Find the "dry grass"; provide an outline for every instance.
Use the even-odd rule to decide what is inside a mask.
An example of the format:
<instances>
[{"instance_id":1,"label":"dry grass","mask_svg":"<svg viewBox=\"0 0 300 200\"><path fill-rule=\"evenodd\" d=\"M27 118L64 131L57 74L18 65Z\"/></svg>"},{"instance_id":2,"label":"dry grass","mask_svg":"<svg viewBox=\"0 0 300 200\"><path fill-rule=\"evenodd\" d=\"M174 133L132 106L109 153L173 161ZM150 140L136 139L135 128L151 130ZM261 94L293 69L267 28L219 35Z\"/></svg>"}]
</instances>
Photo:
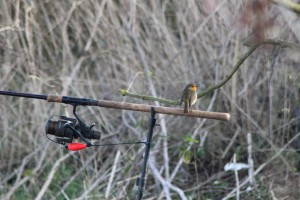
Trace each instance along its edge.
<instances>
[{"instance_id":1,"label":"dry grass","mask_svg":"<svg viewBox=\"0 0 300 200\"><path fill-rule=\"evenodd\" d=\"M0 27L0 89L43 94L54 93L71 96L132 102L154 103L120 96L117 89L126 89L137 94L152 95L170 99L178 99L184 86L191 81L199 81L203 89L224 78L237 60L248 49L242 43L250 36L255 25L241 26L239 20L247 5L238 1L106 1L9 1L1 0ZM158 122L161 126L155 128L154 140L155 144L151 153L144 199L182 198L199 199L222 199L236 187L234 173L223 171L223 166L237 153L237 162L247 162L246 132L252 132L254 168L259 168L288 143L299 131L299 81L299 52L266 45L256 50L240 68L235 77L214 94L202 98L196 105L198 109L232 113L232 119L230 123L170 116L158 116ZM140 174L144 145L91 148L77 153L69 153L46 139L44 132L45 121L52 115L72 115L70 106L51 104L43 101L0 96L0 195L4 199L134 199L136 193L135 180ZM245 193L246 186L241 187L241 199L297 199L299 195L299 167L300 157L298 153L300 139L296 139L257 175L255 189ZM80 114L89 123L95 122L108 133L101 142L111 142L145 140L148 114L99 108L80 108ZM266 37L277 38L299 44L299 16L283 8L270 4L265 17L272 19L272 25L266 28ZM191 164L185 164L179 156L183 147L191 150ZM183 138L188 135L200 141L189 145ZM249 175L243 171L239 173L241 183ZM294 187L286 187L287 182Z\"/></svg>"}]
</instances>

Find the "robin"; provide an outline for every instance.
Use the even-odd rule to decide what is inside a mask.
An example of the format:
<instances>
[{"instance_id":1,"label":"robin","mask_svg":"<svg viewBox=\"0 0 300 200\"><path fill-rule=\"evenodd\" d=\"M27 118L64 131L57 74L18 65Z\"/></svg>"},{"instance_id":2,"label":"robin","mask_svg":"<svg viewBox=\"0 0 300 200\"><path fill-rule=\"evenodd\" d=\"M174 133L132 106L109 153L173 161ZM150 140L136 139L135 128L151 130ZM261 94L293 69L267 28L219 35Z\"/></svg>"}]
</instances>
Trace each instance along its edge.
<instances>
[{"instance_id":1,"label":"robin","mask_svg":"<svg viewBox=\"0 0 300 200\"><path fill-rule=\"evenodd\" d=\"M193 83L194 84L188 84L184 90L183 90L180 103L180 107L181 106L183 101L184 103L184 113L188 113L189 112L188 110L191 106L195 104L197 100L197 94L196 89L197 91L197 85Z\"/></svg>"}]
</instances>

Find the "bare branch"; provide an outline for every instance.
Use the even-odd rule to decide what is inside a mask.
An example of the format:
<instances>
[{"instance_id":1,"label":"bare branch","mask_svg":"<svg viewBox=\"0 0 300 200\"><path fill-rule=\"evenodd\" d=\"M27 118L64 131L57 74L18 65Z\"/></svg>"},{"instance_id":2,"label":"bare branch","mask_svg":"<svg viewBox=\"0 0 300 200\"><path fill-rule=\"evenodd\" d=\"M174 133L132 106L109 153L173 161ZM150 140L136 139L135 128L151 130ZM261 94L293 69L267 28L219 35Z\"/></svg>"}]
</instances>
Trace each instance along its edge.
<instances>
[{"instance_id":1,"label":"bare branch","mask_svg":"<svg viewBox=\"0 0 300 200\"><path fill-rule=\"evenodd\" d=\"M154 101L158 101L158 102L167 104L172 105L179 105L179 101L170 100L162 98L150 96L136 94L129 92L127 91L129 90L119 89L120 94L123 96L127 96L135 98L137 98L145 100Z\"/></svg>"},{"instance_id":2,"label":"bare branch","mask_svg":"<svg viewBox=\"0 0 300 200\"><path fill-rule=\"evenodd\" d=\"M62 157L56 161L51 170L48 176L46 181L39 192L35 199L38 200L42 199L42 198L48 189L48 188L52 181L54 177L54 176L58 169L61 163L68 158L71 154L69 153L70 154L66 154Z\"/></svg>"},{"instance_id":3,"label":"bare branch","mask_svg":"<svg viewBox=\"0 0 300 200\"><path fill-rule=\"evenodd\" d=\"M294 2L291 0L273 0L274 2L287 8L299 14L300 12L300 4L298 4Z\"/></svg>"},{"instance_id":4,"label":"bare branch","mask_svg":"<svg viewBox=\"0 0 300 200\"><path fill-rule=\"evenodd\" d=\"M277 45L281 47L282 48L292 48L298 50L296 51L300 51L300 46L292 43L276 39L267 39L262 41L256 42L247 41L244 45L250 47L250 48L237 62L233 67L230 73L226 76L224 80L223 80L219 83L204 90L199 93L198 94L198 98L200 98L210 93L216 89L218 89L227 83L232 77L239 68L244 62L259 46L264 44ZM142 95L131 93L126 90L120 89L119 91L122 96L128 96L145 100L156 101L167 104L173 105L177 105L181 102L179 100L175 101L157 97Z\"/></svg>"}]
</instances>

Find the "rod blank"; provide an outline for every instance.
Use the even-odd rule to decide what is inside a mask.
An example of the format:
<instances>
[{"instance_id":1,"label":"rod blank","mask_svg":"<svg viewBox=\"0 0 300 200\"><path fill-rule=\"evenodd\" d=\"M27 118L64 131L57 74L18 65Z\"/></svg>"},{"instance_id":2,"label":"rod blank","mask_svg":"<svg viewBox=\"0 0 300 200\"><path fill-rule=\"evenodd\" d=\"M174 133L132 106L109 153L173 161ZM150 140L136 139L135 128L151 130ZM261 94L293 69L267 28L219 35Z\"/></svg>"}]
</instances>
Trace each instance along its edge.
<instances>
[{"instance_id":1,"label":"rod blank","mask_svg":"<svg viewBox=\"0 0 300 200\"><path fill-rule=\"evenodd\" d=\"M205 118L225 121L229 121L230 117L229 113L215 112L209 112L191 109L190 108L189 113L184 113L184 108L166 107L157 107L150 105L121 102L102 100L98 100L83 98L70 97L66 96L50 95L33 94L8 91L0 91L0 95L14 96L19 97L39 99L46 100L49 102L63 103L66 104L86 106L94 106L118 109L130 110L144 112L151 112L151 107L153 107L156 114L157 113L181 116L200 118Z\"/></svg>"},{"instance_id":2,"label":"rod blank","mask_svg":"<svg viewBox=\"0 0 300 200\"><path fill-rule=\"evenodd\" d=\"M172 115L183 116L199 118L205 118L225 121L229 121L230 117L229 113L213 112L209 112L191 109L190 108L189 113L184 113L184 109L182 108L166 107L156 107L151 105L141 104L129 103L125 102L121 102L102 100L84 99L74 98L68 97L73 100L71 101L78 102L82 102L79 100L81 100L85 103L81 105L86 105L102 107L117 109L131 110L135 111L146 112L151 112L151 108L153 107L156 114L157 113ZM66 101L63 100L68 98L59 96L52 95L48 95L48 102L69 103Z\"/></svg>"}]
</instances>

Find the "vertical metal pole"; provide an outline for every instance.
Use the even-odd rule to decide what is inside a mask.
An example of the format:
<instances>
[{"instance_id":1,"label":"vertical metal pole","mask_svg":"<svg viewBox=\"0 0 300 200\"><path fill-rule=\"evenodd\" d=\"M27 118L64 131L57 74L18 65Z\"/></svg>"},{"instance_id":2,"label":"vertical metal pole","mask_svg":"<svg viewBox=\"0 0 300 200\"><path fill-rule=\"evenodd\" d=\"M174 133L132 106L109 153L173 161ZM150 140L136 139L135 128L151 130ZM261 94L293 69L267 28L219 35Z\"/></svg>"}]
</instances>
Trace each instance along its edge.
<instances>
[{"instance_id":1,"label":"vertical metal pole","mask_svg":"<svg viewBox=\"0 0 300 200\"><path fill-rule=\"evenodd\" d=\"M149 154L151 146L152 137L153 133L153 129L155 125L156 121L155 116L155 112L153 107L151 107L151 116L149 119L149 125L148 131L147 140L145 143L146 146L145 149L144 159L141 173L141 177L138 177L136 181L136 186L137 184L138 188L137 200L141 200L143 196L144 183L145 179L147 164L149 156Z\"/></svg>"}]
</instances>

